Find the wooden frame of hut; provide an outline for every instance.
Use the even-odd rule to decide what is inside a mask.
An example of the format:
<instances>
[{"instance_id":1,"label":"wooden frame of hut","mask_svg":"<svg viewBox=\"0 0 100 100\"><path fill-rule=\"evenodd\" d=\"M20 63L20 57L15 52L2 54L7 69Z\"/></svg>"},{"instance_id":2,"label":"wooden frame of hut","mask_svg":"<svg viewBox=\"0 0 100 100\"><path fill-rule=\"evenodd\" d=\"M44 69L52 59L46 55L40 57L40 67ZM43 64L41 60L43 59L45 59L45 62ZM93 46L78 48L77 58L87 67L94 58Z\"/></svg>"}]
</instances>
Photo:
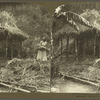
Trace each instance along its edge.
<instances>
[{"instance_id":1,"label":"wooden frame of hut","mask_svg":"<svg viewBox=\"0 0 100 100\"><path fill-rule=\"evenodd\" d=\"M86 57L84 56L89 55L93 57L99 58L100 56L100 37L99 33L100 35L100 31L96 26L94 27L93 25L92 29L89 30L85 32L82 32L79 37L79 41L81 42L80 45L80 49L78 50L82 53L80 54L83 54L83 57Z\"/></svg>"},{"instance_id":2,"label":"wooden frame of hut","mask_svg":"<svg viewBox=\"0 0 100 100\"><path fill-rule=\"evenodd\" d=\"M86 33L91 30L93 30L93 26L91 26L87 20L79 15L73 12L69 12L71 11L67 12L62 12L60 13L55 15L54 18L54 20L53 27L54 25L53 29L54 37L58 38L61 42L60 45L61 43L61 56L62 54L62 48L63 50L62 44L63 46L62 38L65 37L66 37L66 56L68 59L68 53L69 43L69 39L72 37L74 37L74 51L77 59L78 61L78 58L81 52L80 52L82 48L83 50L82 54L84 58L85 54L85 49L86 45L84 44L86 41L84 37L83 38L84 34L85 33ZM84 43L83 42L84 46L83 48L81 44L83 41L80 39L82 39L82 37L85 42Z\"/></svg>"},{"instance_id":3,"label":"wooden frame of hut","mask_svg":"<svg viewBox=\"0 0 100 100\"><path fill-rule=\"evenodd\" d=\"M8 26L2 27L1 25L0 30L0 57L5 58L12 59L14 57L20 57L21 52L22 48L22 42L29 37L28 36L28 35L24 33L17 27Z\"/></svg>"}]
</instances>

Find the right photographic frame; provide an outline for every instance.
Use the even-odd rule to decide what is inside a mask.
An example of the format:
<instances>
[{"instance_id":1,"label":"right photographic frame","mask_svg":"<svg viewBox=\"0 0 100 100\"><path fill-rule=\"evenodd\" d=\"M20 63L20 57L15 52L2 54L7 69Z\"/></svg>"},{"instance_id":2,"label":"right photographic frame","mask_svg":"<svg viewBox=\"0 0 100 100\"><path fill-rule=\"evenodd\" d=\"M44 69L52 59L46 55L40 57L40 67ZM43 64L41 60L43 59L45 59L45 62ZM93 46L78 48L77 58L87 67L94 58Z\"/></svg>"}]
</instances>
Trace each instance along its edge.
<instances>
[{"instance_id":1,"label":"right photographic frame","mask_svg":"<svg viewBox=\"0 0 100 100\"><path fill-rule=\"evenodd\" d=\"M71 3L68 3L61 5L56 8L54 13L52 17L52 23L51 42L51 93L100 93L100 5L99 7L100 3L98 2L75 2Z\"/></svg>"}]
</instances>

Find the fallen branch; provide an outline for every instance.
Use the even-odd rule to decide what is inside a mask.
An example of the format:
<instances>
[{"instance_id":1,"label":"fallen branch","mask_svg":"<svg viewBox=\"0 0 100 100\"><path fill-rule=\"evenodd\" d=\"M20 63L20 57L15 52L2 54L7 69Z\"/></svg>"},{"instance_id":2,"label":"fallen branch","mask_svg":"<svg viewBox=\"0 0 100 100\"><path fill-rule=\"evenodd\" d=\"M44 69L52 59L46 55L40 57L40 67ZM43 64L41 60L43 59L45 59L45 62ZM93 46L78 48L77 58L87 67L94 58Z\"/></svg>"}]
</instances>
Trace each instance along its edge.
<instances>
[{"instance_id":1,"label":"fallen branch","mask_svg":"<svg viewBox=\"0 0 100 100\"><path fill-rule=\"evenodd\" d=\"M13 89L18 90L24 92L30 93L32 91L26 90L21 88L15 87L12 86L1 82L0 85L2 85Z\"/></svg>"},{"instance_id":2,"label":"fallen branch","mask_svg":"<svg viewBox=\"0 0 100 100\"><path fill-rule=\"evenodd\" d=\"M90 81L81 79L77 77L66 75L64 75L65 79L66 77L70 78L80 81L86 83L99 87L100 87L99 84L100 83L95 83Z\"/></svg>"}]
</instances>

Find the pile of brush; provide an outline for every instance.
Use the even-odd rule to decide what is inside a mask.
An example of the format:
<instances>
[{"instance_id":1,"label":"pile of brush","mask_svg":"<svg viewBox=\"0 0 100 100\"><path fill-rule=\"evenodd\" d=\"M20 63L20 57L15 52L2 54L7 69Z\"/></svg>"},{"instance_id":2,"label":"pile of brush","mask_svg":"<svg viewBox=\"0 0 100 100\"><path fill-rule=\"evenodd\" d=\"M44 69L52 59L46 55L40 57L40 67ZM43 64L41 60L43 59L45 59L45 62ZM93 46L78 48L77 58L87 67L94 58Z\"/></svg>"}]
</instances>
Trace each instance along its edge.
<instances>
[{"instance_id":1,"label":"pile of brush","mask_svg":"<svg viewBox=\"0 0 100 100\"><path fill-rule=\"evenodd\" d=\"M15 58L12 60L8 61L7 65L3 68L0 69L0 75L1 73L0 79L3 81L8 82L22 86L31 87L35 87L36 89L43 90L43 89L47 91L49 89L50 83L50 68L49 70L50 65L47 63L45 63L39 62L34 59L19 59Z\"/></svg>"}]
</instances>

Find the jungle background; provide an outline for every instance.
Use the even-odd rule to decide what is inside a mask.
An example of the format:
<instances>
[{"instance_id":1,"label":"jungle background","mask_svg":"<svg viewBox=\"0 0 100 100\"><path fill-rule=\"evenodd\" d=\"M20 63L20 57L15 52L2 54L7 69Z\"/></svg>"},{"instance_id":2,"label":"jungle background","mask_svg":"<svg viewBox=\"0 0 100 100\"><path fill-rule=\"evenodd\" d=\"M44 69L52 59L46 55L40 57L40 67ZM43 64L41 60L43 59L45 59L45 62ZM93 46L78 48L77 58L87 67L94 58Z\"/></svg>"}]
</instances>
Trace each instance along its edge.
<instances>
[{"instance_id":1,"label":"jungle background","mask_svg":"<svg viewBox=\"0 0 100 100\"><path fill-rule=\"evenodd\" d=\"M0 3L0 12L3 12L5 16L5 21L7 21L7 23L12 23L11 25L15 24L20 30L26 33L29 37L29 38L24 41L23 41L22 45L21 56L20 58L14 58L10 60L11 59L1 58L0 61L0 73L1 75L0 80L4 83L8 84L9 85L12 87L9 91L9 89L6 90L1 88L1 92L17 92L19 91L13 88L17 87L27 89L30 91L36 92L37 90L49 92L50 90L50 53L49 51L47 55L48 57L48 61L42 62L38 62L36 59L38 48L40 41L45 37L48 44L47 43L47 48L50 49L50 40L51 20L51 16L48 11L44 8L38 5L31 3L22 3L7 2L3 3ZM3 18L4 17L1 17L1 22Z\"/></svg>"},{"instance_id":2,"label":"jungle background","mask_svg":"<svg viewBox=\"0 0 100 100\"><path fill-rule=\"evenodd\" d=\"M76 58L72 56L70 56L75 54L73 53L72 55L73 48L73 39L70 39L69 42L69 49L68 54L69 52L69 58L66 58L66 39L63 39L62 41L63 45L61 48L60 42L59 38L61 38L56 34L57 37L55 37L55 33L53 34L54 36L54 55L55 55L53 62L54 69L55 68L53 73L51 73L55 76L58 75L53 81L55 85L53 86L57 87L57 88L59 92L59 86L61 86L63 88L61 84L63 84L63 78L56 78L61 76L59 74L63 73L62 74L62 75L67 76L76 77L80 79L86 80L98 83L100 82L100 76L99 78L100 68L99 69L100 64L99 63L100 61L98 57L88 56L87 56L84 58L82 60L80 56L79 61L75 60ZM100 26L100 10L99 3L93 2L95 3L89 2L76 2L78 3L74 2L76 3L70 3L64 4L61 8L57 9L61 12L58 13L71 11L81 16L87 20L92 25L96 25L94 24L98 25L99 28ZM62 29L64 31L63 27L64 27L65 26L60 26L60 23L59 26L63 28L57 29L54 31L56 32ZM89 46L87 47L88 51L90 49ZM61 25L63 25L63 21L61 21ZM89 45L93 44L90 41ZM61 49L62 47L62 56L61 53ZM58 54L58 57L55 56L57 56ZM56 69L57 66L57 71ZM56 22L58 23L60 22Z\"/></svg>"}]
</instances>

